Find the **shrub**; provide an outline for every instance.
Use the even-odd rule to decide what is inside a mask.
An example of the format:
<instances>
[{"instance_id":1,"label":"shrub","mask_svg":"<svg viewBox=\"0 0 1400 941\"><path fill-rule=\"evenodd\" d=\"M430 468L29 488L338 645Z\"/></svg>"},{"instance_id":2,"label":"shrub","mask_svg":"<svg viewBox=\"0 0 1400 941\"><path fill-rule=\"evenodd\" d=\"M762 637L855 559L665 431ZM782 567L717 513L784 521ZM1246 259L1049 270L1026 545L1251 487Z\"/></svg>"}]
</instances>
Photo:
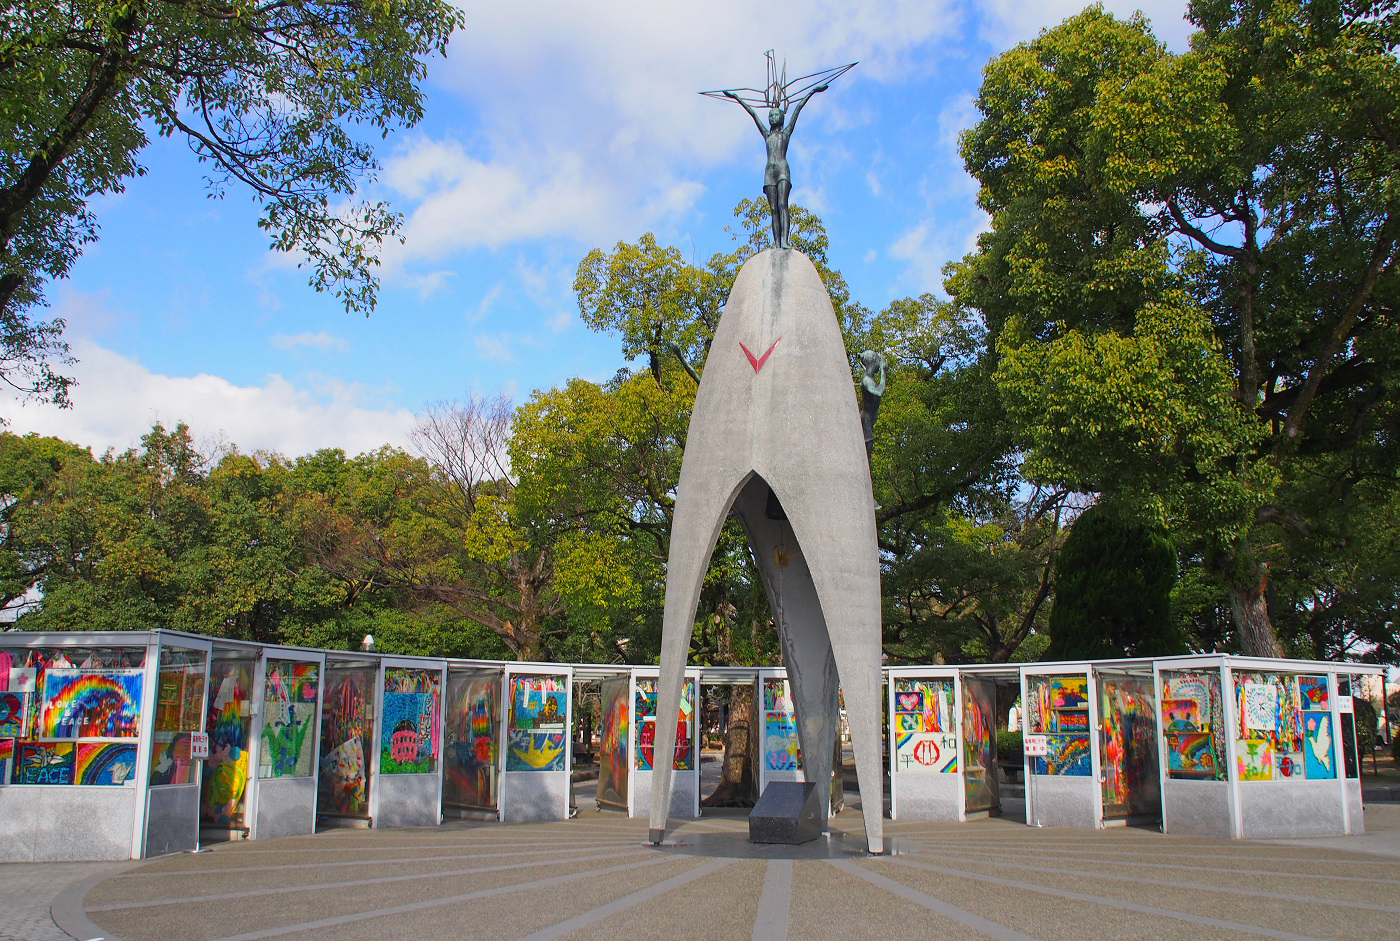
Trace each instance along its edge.
<instances>
[{"instance_id":1,"label":"shrub","mask_svg":"<svg viewBox=\"0 0 1400 941\"><path fill-rule=\"evenodd\" d=\"M998 760L1002 762L1021 761L1023 756L1023 737L1021 731L1008 731L1004 730L996 732L997 742L997 750Z\"/></svg>"}]
</instances>

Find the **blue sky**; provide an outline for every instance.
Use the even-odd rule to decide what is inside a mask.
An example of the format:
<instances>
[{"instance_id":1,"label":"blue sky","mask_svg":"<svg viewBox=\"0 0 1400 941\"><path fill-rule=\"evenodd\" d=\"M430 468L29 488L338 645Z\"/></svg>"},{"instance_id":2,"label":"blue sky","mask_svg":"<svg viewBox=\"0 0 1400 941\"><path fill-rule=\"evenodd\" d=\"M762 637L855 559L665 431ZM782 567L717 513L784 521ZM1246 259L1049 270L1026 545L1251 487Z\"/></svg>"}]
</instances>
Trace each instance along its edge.
<instances>
[{"instance_id":1,"label":"blue sky","mask_svg":"<svg viewBox=\"0 0 1400 941\"><path fill-rule=\"evenodd\" d=\"M584 253L650 232L699 261L727 246L732 207L742 198L761 196L762 140L740 109L696 94L706 88L762 85L765 50L774 48L792 76L858 59L861 64L805 109L791 148L795 201L821 214L831 237L831 260L845 275L856 298L875 310L900 297L938 289L941 266L968 251L985 222L956 153L957 133L976 120L972 102L986 60L1082 8L1075 2L917 0L678 4L541 0L531 4L463 3L468 25L430 67L425 120L382 146L383 173L365 195L387 199L406 216L405 243L386 248L379 307L369 319L347 314L329 297L313 293L291 259L268 251L253 202L240 190L211 201L189 150L180 141L158 141L142 154L150 173L93 204L102 234L50 295L79 361L73 409L11 404L3 409L13 431L53 434L100 451L132 447L153 422L187 421L202 444L298 455L329 446L356 453L386 444L408 447L415 414L432 403L503 391L517 401L576 376L603 380L623 365L616 338L591 333L579 319L570 283ZM1185 48L1184 2L1104 3L1120 16L1142 8L1169 46Z\"/></svg>"}]
</instances>

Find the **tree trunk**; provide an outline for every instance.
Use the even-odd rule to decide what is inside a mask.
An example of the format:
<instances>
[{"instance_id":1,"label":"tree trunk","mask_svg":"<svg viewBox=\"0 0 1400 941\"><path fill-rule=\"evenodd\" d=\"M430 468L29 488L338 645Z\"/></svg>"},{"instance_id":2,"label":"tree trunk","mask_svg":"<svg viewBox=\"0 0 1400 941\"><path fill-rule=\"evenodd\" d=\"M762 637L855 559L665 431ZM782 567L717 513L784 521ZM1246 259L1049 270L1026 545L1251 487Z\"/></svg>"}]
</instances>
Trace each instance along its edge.
<instances>
[{"instance_id":1,"label":"tree trunk","mask_svg":"<svg viewBox=\"0 0 1400 941\"><path fill-rule=\"evenodd\" d=\"M755 802L755 789L754 771L757 749L757 737L753 731L755 687L751 685L739 685L732 688L729 699L728 712L724 734L724 755L720 782L713 793L701 801L703 807L752 807Z\"/></svg>"},{"instance_id":2,"label":"tree trunk","mask_svg":"<svg viewBox=\"0 0 1400 941\"><path fill-rule=\"evenodd\" d=\"M1241 652L1247 656L1278 658L1284 655L1273 631L1266 603L1267 581L1267 571L1263 571L1255 585L1244 587L1232 584L1228 592L1234 623L1239 633Z\"/></svg>"}]
</instances>

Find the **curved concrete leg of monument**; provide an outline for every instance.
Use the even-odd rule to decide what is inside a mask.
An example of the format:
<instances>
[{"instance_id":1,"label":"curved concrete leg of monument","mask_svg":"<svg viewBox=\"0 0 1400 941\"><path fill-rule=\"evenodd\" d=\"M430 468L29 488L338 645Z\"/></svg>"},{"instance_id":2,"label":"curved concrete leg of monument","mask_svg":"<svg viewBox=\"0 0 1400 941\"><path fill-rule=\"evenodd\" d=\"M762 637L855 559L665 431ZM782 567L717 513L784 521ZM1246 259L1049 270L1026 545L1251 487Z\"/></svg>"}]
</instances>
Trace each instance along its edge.
<instances>
[{"instance_id":1,"label":"curved concrete leg of monument","mask_svg":"<svg viewBox=\"0 0 1400 941\"><path fill-rule=\"evenodd\" d=\"M753 481L736 502L760 563L783 639L790 678L796 678L793 690L808 780L828 781L834 744L837 676L845 695L869 852L883 852L883 778L880 765L880 621L878 564L872 507L868 524L862 526L858 485L847 484L855 475L829 482L818 500L806 496L776 467L774 491L787 521L769 520L752 494ZM862 541L868 537L870 549L862 553L859 542L852 545L852 532ZM803 721L802 709L816 716L810 728ZM774 554L772 546L787 547L785 560Z\"/></svg>"},{"instance_id":2,"label":"curved concrete leg of monument","mask_svg":"<svg viewBox=\"0 0 1400 941\"><path fill-rule=\"evenodd\" d=\"M770 509L781 509L781 500L774 495L770 506L770 486L758 475L748 481L735 502L734 513L740 517L764 582L779 637L797 718L804 779L829 789L838 711L838 678L828 630L814 584L799 543L787 520L769 517ZM829 815L830 799L821 804L824 823Z\"/></svg>"},{"instance_id":3,"label":"curved concrete leg of monument","mask_svg":"<svg viewBox=\"0 0 1400 941\"><path fill-rule=\"evenodd\" d=\"M649 840L656 844L664 839L670 803L676 727L675 721L661 721L661 717L678 715L682 684L701 588L714 547L743 479L731 479L727 487L718 473L700 480L686 474L684 464L673 517L663 616L662 647L658 675L657 700L649 822ZM692 538L678 538L677 533L689 534Z\"/></svg>"},{"instance_id":4,"label":"curved concrete leg of monument","mask_svg":"<svg viewBox=\"0 0 1400 941\"><path fill-rule=\"evenodd\" d=\"M883 779L880 766L880 683L881 631L878 563L872 509L866 525L869 550L862 551L842 539L861 530L862 514L849 512L849 504L821 505L812 500L790 499L783 504L797 538L826 624L839 626L829 631L830 653L841 682L850 726L868 847L871 853L883 853Z\"/></svg>"}]
</instances>

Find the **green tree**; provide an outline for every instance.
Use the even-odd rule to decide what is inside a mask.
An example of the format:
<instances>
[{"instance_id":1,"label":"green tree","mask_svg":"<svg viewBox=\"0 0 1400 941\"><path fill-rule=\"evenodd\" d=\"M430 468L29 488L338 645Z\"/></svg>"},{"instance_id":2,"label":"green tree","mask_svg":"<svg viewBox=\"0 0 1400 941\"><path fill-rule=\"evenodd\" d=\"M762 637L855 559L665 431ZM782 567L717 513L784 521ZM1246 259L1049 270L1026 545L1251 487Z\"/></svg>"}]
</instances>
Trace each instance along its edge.
<instances>
[{"instance_id":1,"label":"green tree","mask_svg":"<svg viewBox=\"0 0 1400 941\"><path fill-rule=\"evenodd\" d=\"M41 581L57 563L55 545L63 540L59 534L42 534L36 521L44 518L50 506L83 478L93 461L90 452L54 438L32 434L23 437L0 432L0 607L18 616L37 601L36 592Z\"/></svg>"},{"instance_id":2,"label":"green tree","mask_svg":"<svg viewBox=\"0 0 1400 941\"><path fill-rule=\"evenodd\" d=\"M1049 618L1050 641L1045 660L1072 660L1175 655L1187 652L1185 642L1177 630L1170 609L1171 592L1177 576L1177 559L1175 550L1161 525L1146 524L1111 506L1102 504L1088 508L1075 520L1055 563L1055 602Z\"/></svg>"},{"instance_id":3,"label":"green tree","mask_svg":"<svg viewBox=\"0 0 1400 941\"><path fill-rule=\"evenodd\" d=\"M1043 651L1051 601L1054 597L1053 564L1066 532L1061 523L1069 496L1065 491L1036 491L974 513L953 503L908 516L899 526L916 544L886 560L882 581L884 608L884 647L892 662L917 663L1003 662L1031 659Z\"/></svg>"},{"instance_id":4,"label":"green tree","mask_svg":"<svg viewBox=\"0 0 1400 941\"><path fill-rule=\"evenodd\" d=\"M208 171L211 195L221 196L232 187L245 188L263 208L259 222L274 249L301 255L315 289L333 291L349 310L369 312L376 299L376 247L397 230L400 218L383 203L338 204L378 170L371 142L398 126L413 126L422 115L421 84L428 54L440 53L465 16L443 0L391 0L383 3L233 0L76 0L64 3L18 0L0 20L0 316L0 377L31 397L66 404L70 380L53 368L68 361L62 321L34 319L47 280L65 277L85 244L98 238L97 221L87 204L97 194L121 191L127 178L146 172L138 159L149 133L183 137Z\"/></svg>"},{"instance_id":5,"label":"green tree","mask_svg":"<svg viewBox=\"0 0 1400 941\"><path fill-rule=\"evenodd\" d=\"M323 451L290 463L277 456L228 453L215 463L197 449L186 426L167 431L157 424L136 449L94 460L88 452L51 438L0 435L0 491L5 492L5 528L0 557L8 605L25 629L45 630L167 628L263 642L355 649L368 632L386 652L470 656L502 656L506 648L444 605L418 598L397 576L402 558L425 556L411 534L422 529L422 482L434 480L431 467L388 449L349 460L339 451ZM365 549L377 536L383 545L370 554Z\"/></svg>"},{"instance_id":6,"label":"green tree","mask_svg":"<svg viewBox=\"0 0 1400 941\"><path fill-rule=\"evenodd\" d=\"M1139 16L1123 22L1094 7L989 63L977 103L983 119L963 138L963 154L994 224L975 252L951 271L947 287L956 302L985 319L998 352L997 381L1027 454L1031 478L1104 494L1171 523L1222 588L1233 619L1233 645L1249 654L1280 654L1269 605L1271 580L1290 567L1289 542L1327 538L1306 526L1304 513L1326 493L1350 494L1350 516L1363 514L1361 480L1394 480L1395 266L1400 222L1394 185L1400 86L1395 9L1390 3L1275 4L1245 0L1198 0L1189 9L1198 30L1187 54L1168 54Z\"/></svg>"},{"instance_id":7,"label":"green tree","mask_svg":"<svg viewBox=\"0 0 1400 941\"><path fill-rule=\"evenodd\" d=\"M686 261L678 248L661 246L650 232L634 244L619 242L610 254L594 248L580 263L574 284L582 319L593 330L618 335L628 362L645 355L654 380L663 382L662 360L674 359L698 382L697 370L707 354L723 306L739 270L749 258L770 246L771 235L765 220L768 209L760 200L743 200L733 210L741 231L727 229L736 246L728 253L716 253L703 265ZM844 277L827 262L828 238L820 218L802 207L792 207L792 247L808 256L822 278L848 340L862 335L870 315L866 309L851 299Z\"/></svg>"},{"instance_id":8,"label":"green tree","mask_svg":"<svg viewBox=\"0 0 1400 941\"><path fill-rule=\"evenodd\" d=\"M440 603L496 636L518 660L537 660L564 652L555 648L562 632L554 619L563 608L555 581L562 555L572 546L556 544L529 504L518 499L517 472L510 460L512 409L504 396L495 399L439 404L423 412L414 435L422 471L427 474L413 521L396 527L392 541L379 534L367 548L383 554L383 564L419 597Z\"/></svg>"},{"instance_id":9,"label":"green tree","mask_svg":"<svg viewBox=\"0 0 1400 941\"><path fill-rule=\"evenodd\" d=\"M1052 594L1051 563L1064 534L1059 522L1070 492L1062 488L1023 488L1014 443L994 379L996 359L984 324L955 305L927 296L897 300L872 319L863 341L889 359L888 384L874 431L872 480L878 505L886 652L905 662L1005 661L1024 655L1022 644L1037 648Z\"/></svg>"}]
</instances>

